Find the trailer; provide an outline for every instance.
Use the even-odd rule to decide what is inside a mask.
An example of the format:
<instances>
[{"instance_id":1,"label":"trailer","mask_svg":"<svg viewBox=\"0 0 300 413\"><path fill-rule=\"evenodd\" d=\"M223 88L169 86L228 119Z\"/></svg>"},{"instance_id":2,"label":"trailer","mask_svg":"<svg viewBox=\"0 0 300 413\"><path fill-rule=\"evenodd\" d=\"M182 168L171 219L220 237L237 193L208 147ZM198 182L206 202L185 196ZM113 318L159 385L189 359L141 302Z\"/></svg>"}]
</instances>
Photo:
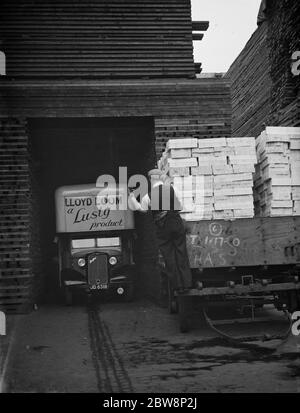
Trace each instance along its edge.
<instances>
[{"instance_id":1,"label":"trailer","mask_svg":"<svg viewBox=\"0 0 300 413\"><path fill-rule=\"evenodd\" d=\"M210 307L234 305L252 308L252 314L256 307L261 307L265 304L272 304L280 311L287 311L291 313L300 307L300 284L299 280L300 264L300 217L258 217L233 220L206 220L186 223L187 229L187 245L191 269L193 274L193 288L180 292L172 289L169 281L168 290L168 299L169 309L171 313L179 312L180 331L185 332L190 329L190 315L196 302L198 308L205 310Z\"/></svg>"}]
</instances>

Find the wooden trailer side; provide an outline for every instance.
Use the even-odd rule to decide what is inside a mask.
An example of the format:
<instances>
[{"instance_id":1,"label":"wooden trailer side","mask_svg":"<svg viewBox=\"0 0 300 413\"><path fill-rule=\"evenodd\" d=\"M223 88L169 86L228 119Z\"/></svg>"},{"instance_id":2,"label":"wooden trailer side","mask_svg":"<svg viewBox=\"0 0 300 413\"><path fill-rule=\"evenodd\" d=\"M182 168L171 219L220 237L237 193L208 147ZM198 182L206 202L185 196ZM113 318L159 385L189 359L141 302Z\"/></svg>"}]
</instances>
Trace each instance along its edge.
<instances>
[{"instance_id":1,"label":"wooden trailer side","mask_svg":"<svg viewBox=\"0 0 300 413\"><path fill-rule=\"evenodd\" d=\"M300 217L277 217L267 218L262 218L240 219L233 221L227 221L221 220L209 221L187 222L187 245L191 268L210 268L233 267L259 266L270 265L285 265L300 264Z\"/></svg>"}]
</instances>

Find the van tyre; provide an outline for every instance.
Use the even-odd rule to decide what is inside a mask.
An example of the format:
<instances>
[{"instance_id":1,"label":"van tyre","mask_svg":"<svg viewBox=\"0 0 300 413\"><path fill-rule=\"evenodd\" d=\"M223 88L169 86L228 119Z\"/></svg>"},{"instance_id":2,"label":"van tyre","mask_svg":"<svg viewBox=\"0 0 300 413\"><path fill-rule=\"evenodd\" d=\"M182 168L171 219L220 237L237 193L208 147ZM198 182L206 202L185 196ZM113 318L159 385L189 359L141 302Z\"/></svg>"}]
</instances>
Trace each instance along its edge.
<instances>
[{"instance_id":1,"label":"van tyre","mask_svg":"<svg viewBox=\"0 0 300 413\"><path fill-rule=\"evenodd\" d=\"M64 295L65 303L67 306L71 306L73 303L73 293L70 289L70 288L65 287L64 290Z\"/></svg>"}]
</instances>

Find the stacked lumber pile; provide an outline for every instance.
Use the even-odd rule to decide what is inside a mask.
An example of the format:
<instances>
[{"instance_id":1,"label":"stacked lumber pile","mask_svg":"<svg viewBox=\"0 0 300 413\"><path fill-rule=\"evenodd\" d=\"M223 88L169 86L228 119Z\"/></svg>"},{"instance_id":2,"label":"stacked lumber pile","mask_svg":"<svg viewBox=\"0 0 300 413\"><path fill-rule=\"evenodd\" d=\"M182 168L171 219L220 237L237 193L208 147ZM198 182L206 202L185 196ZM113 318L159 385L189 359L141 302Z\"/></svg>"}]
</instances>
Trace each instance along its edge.
<instances>
[{"instance_id":1,"label":"stacked lumber pile","mask_svg":"<svg viewBox=\"0 0 300 413\"><path fill-rule=\"evenodd\" d=\"M272 81L270 75L270 69L269 52L267 43L268 39L268 24L264 21L253 34L240 54L232 64L225 77L231 80L232 111L232 130L233 136L258 136L263 130L271 110L271 97Z\"/></svg>"},{"instance_id":2,"label":"stacked lumber pile","mask_svg":"<svg viewBox=\"0 0 300 413\"><path fill-rule=\"evenodd\" d=\"M299 18L300 12L300 1L288 1L290 7L286 7L286 3L278 1L269 2L268 9L268 38L269 60L269 72L272 80L271 99L271 113L267 124L277 126L275 125L294 127L300 125L300 116L299 105L297 111L297 100L300 96L300 76L294 76L291 72L291 66L286 62L290 62L292 53L299 50L299 42L300 22Z\"/></svg>"},{"instance_id":3,"label":"stacked lumber pile","mask_svg":"<svg viewBox=\"0 0 300 413\"><path fill-rule=\"evenodd\" d=\"M227 137L231 137L231 108L230 85L229 81L223 78L217 78L202 78L190 83L185 82L185 90L179 90L180 82L176 81L176 94L171 96L172 106L178 101L177 107L171 110L177 115L167 115L161 112L160 116L155 116L155 143L157 159L159 159L166 146L167 141L171 139L195 138L199 139ZM163 85L159 85L160 89L156 92L158 97L157 101L162 99L165 103L165 98L160 97L164 92ZM188 99L184 98L184 94L189 95ZM144 93L145 87L142 88ZM184 106L182 103L184 99Z\"/></svg>"},{"instance_id":4,"label":"stacked lumber pile","mask_svg":"<svg viewBox=\"0 0 300 413\"><path fill-rule=\"evenodd\" d=\"M7 75L15 77L19 76L63 78L123 78L160 77L195 78L195 69L193 55L191 8L189 1L169 0L89 0L84 1L78 0L67 1L63 0L30 2L26 0L3 0L1 6L1 38L4 42L7 61Z\"/></svg>"},{"instance_id":5,"label":"stacked lumber pile","mask_svg":"<svg viewBox=\"0 0 300 413\"><path fill-rule=\"evenodd\" d=\"M237 58L232 64L226 75L231 82L232 108L232 126L233 136L258 136L264 129L266 125L295 127L300 125L300 105L299 101L300 85L300 76L292 76L290 64L292 52L299 50L299 40L300 24L299 19L300 1L290 0L288 8L286 2L276 1L270 1L268 5L268 19L257 28Z\"/></svg>"},{"instance_id":6,"label":"stacked lumber pile","mask_svg":"<svg viewBox=\"0 0 300 413\"><path fill-rule=\"evenodd\" d=\"M263 216L283 216L300 215L300 127L267 127L265 131L258 137L256 142L258 159L259 163L256 167L256 171L254 180L255 194L255 209L256 215Z\"/></svg>"},{"instance_id":7,"label":"stacked lumber pile","mask_svg":"<svg viewBox=\"0 0 300 413\"><path fill-rule=\"evenodd\" d=\"M179 139L169 140L165 150L158 164L159 168L172 180L184 207L182 213L183 218L189 221L204 219L224 219L249 218L254 216L253 189L253 175L257 161L254 138L217 138L215 139Z\"/></svg>"},{"instance_id":8,"label":"stacked lumber pile","mask_svg":"<svg viewBox=\"0 0 300 413\"><path fill-rule=\"evenodd\" d=\"M33 250L38 254L37 241L34 235L38 220L32 214L32 201L30 193L30 178L28 150L28 138L26 134L26 126L24 122L12 120L2 120L0 124L0 179L1 183L0 216L0 310L9 313L22 313L31 309L34 301L33 280L35 274L34 269L35 264Z\"/></svg>"},{"instance_id":9,"label":"stacked lumber pile","mask_svg":"<svg viewBox=\"0 0 300 413\"><path fill-rule=\"evenodd\" d=\"M279 113L273 114L272 119L272 124L277 125L295 127L300 125L300 90L299 90L297 98L293 100L290 104L281 109L280 109Z\"/></svg>"}]
</instances>

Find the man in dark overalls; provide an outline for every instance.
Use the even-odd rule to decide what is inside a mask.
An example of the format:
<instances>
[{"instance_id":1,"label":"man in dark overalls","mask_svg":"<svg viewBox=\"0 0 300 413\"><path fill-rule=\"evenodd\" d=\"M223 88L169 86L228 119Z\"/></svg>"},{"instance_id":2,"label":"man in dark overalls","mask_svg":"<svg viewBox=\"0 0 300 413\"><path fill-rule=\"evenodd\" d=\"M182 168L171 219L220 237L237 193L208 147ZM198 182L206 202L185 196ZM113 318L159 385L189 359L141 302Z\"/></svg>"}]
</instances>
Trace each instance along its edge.
<instances>
[{"instance_id":1,"label":"man in dark overalls","mask_svg":"<svg viewBox=\"0 0 300 413\"><path fill-rule=\"evenodd\" d=\"M173 288L181 290L191 288L192 284L192 278L186 246L186 234L184 224L179 212L182 208L172 185L167 184L163 182L161 170L154 169L148 172L148 176L151 183L151 191L142 198L139 203L132 192L129 197L129 205L131 209L145 213L151 210L156 229L156 234L159 248L163 256L166 266L167 272L172 284Z\"/></svg>"}]
</instances>

